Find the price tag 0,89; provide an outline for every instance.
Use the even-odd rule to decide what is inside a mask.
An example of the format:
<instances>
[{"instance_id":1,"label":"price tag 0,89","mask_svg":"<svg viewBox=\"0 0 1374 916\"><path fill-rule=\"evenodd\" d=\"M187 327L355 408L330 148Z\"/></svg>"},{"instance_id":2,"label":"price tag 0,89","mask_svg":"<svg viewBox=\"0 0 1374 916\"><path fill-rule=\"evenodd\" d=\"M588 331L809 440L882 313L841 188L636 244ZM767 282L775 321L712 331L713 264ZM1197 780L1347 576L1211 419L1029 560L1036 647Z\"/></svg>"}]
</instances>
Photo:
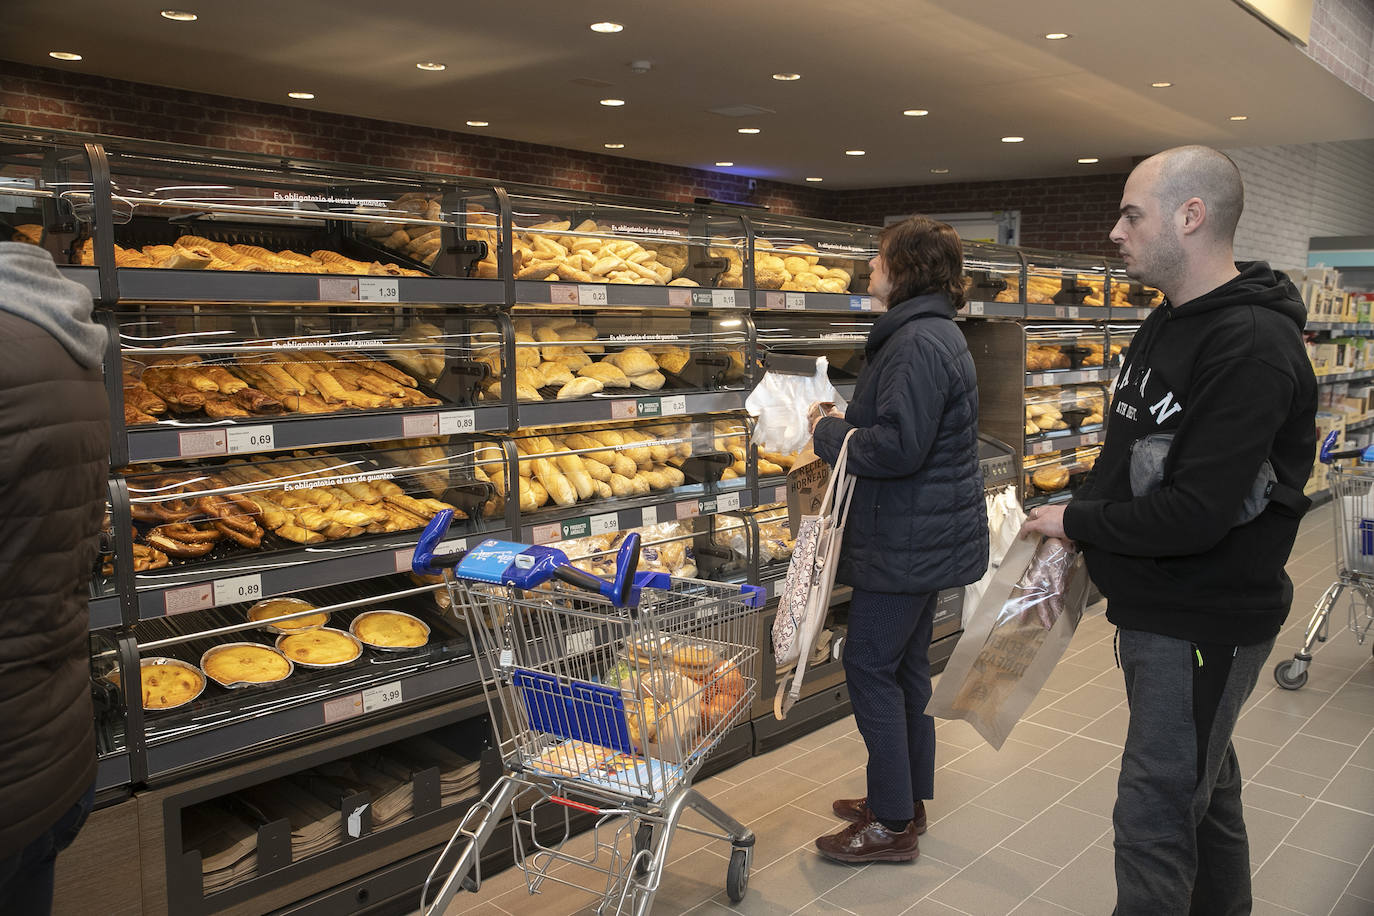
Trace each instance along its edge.
<instances>
[{"instance_id":1,"label":"price tag 0,89","mask_svg":"<svg viewBox=\"0 0 1374 916\"><path fill-rule=\"evenodd\" d=\"M469 410L465 411L448 411L439 413L439 429L440 435L448 435L475 432L475 411Z\"/></svg>"},{"instance_id":2,"label":"price tag 0,89","mask_svg":"<svg viewBox=\"0 0 1374 916\"><path fill-rule=\"evenodd\" d=\"M263 597L260 574L253 574L217 580L213 583L214 595L214 603L217 607L249 601L257 601Z\"/></svg>"}]
</instances>

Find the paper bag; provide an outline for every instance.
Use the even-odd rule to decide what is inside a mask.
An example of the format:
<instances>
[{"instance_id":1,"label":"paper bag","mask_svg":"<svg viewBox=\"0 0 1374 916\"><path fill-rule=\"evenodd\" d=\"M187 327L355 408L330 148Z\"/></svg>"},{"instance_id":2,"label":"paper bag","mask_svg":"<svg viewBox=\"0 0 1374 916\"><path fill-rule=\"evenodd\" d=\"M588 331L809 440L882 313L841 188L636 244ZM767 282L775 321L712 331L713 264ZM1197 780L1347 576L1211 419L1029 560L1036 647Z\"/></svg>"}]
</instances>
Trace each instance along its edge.
<instances>
[{"instance_id":1,"label":"paper bag","mask_svg":"<svg viewBox=\"0 0 1374 916\"><path fill-rule=\"evenodd\" d=\"M819 514L832 471L831 466L815 454L812 443L808 442L798 455L787 475L787 497L790 534L793 538L797 538L803 517L813 517Z\"/></svg>"},{"instance_id":2,"label":"paper bag","mask_svg":"<svg viewBox=\"0 0 1374 916\"><path fill-rule=\"evenodd\" d=\"M980 603L964 621L964 630L926 709L928 715L968 721L994 748L1000 748L1043 685L1070 642L1086 603L1088 578L1081 553L1066 554L1053 540L1041 539L1013 543Z\"/></svg>"}]
</instances>

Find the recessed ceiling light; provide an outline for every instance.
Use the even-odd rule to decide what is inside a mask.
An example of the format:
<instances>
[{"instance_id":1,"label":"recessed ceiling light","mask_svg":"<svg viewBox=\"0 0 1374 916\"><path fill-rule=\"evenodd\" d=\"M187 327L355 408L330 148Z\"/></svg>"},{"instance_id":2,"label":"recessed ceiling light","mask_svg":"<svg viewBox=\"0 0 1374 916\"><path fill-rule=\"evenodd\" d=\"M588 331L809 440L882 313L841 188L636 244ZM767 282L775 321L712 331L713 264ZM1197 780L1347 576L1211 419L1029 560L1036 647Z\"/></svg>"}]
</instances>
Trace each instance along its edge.
<instances>
[{"instance_id":1,"label":"recessed ceiling light","mask_svg":"<svg viewBox=\"0 0 1374 916\"><path fill-rule=\"evenodd\" d=\"M446 64L430 61L416 63L417 69L434 72L442 71L446 70Z\"/></svg>"},{"instance_id":2,"label":"recessed ceiling light","mask_svg":"<svg viewBox=\"0 0 1374 916\"><path fill-rule=\"evenodd\" d=\"M600 105L608 107L619 107L626 104L623 99L608 98L600 100Z\"/></svg>"},{"instance_id":3,"label":"recessed ceiling light","mask_svg":"<svg viewBox=\"0 0 1374 916\"><path fill-rule=\"evenodd\" d=\"M288 92L288 96L293 99L302 100L311 100L315 98L315 94L311 92L297 91Z\"/></svg>"},{"instance_id":4,"label":"recessed ceiling light","mask_svg":"<svg viewBox=\"0 0 1374 916\"><path fill-rule=\"evenodd\" d=\"M1151 87L1159 89L1168 88L1173 86L1173 82L1163 81L1156 81L1151 83Z\"/></svg>"},{"instance_id":5,"label":"recessed ceiling light","mask_svg":"<svg viewBox=\"0 0 1374 916\"><path fill-rule=\"evenodd\" d=\"M721 167L732 167L735 163L731 161L717 161L714 166Z\"/></svg>"},{"instance_id":6,"label":"recessed ceiling light","mask_svg":"<svg viewBox=\"0 0 1374 916\"><path fill-rule=\"evenodd\" d=\"M48 56L55 59L65 61L79 61L83 59L82 55L73 52L63 51L50 51Z\"/></svg>"},{"instance_id":7,"label":"recessed ceiling light","mask_svg":"<svg viewBox=\"0 0 1374 916\"><path fill-rule=\"evenodd\" d=\"M610 21L602 21L593 23L589 26L591 30L599 33L608 34L621 32L624 28L622 24Z\"/></svg>"},{"instance_id":8,"label":"recessed ceiling light","mask_svg":"<svg viewBox=\"0 0 1374 916\"><path fill-rule=\"evenodd\" d=\"M602 145L607 149L621 149L625 148L625 143L606 143Z\"/></svg>"},{"instance_id":9,"label":"recessed ceiling light","mask_svg":"<svg viewBox=\"0 0 1374 916\"><path fill-rule=\"evenodd\" d=\"M1077 159L1078 164L1094 164L1100 162L1099 158L1095 157L1086 157Z\"/></svg>"},{"instance_id":10,"label":"recessed ceiling light","mask_svg":"<svg viewBox=\"0 0 1374 916\"><path fill-rule=\"evenodd\" d=\"M1001 142L1006 143L1016 143L1023 142L1025 138L1018 136L1007 136L1001 138Z\"/></svg>"},{"instance_id":11,"label":"recessed ceiling light","mask_svg":"<svg viewBox=\"0 0 1374 916\"><path fill-rule=\"evenodd\" d=\"M192 22L198 20L198 15L194 12L170 9L159 12L162 17L169 20L181 22Z\"/></svg>"},{"instance_id":12,"label":"recessed ceiling light","mask_svg":"<svg viewBox=\"0 0 1374 916\"><path fill-rule=\"evenodd\" d=\"M1248 116L1242 115L1234 115L1229 117L1229 121L1243 121L1248 120Z\"/></svg>"},{"instance_id":13,"label":"recessed ceiling light","mask_svg":"<svg viewBox=\"0 0 1374 916\"><path fill-rule=\"evenodd\" d=\"M758 134L761 132L759 128L739 128L737 133L746 134Z\"/></svg>"},{"instance_id":14,"label":"recessed ceiling light","mask_svg":"<svg viewBox=\"0 0 1374 916\"><path fill-rule=\"evenodd\" d=\"M850 156L862 156L866 154L866 151L861 149L851 149L845 151L845 155Z\"/></svg>"},{"instance_id":15,"label":"recessed ceiling light","mask_svg":"<svg viewBox=\"0 0 1374 916\"><path fill-rule=\"evenodd\" d=\"M1072 37L1070 33L1058 32L1052 32L1044 34L1044 38L1048 40L1062 40Z\"/></svg>"},{"instance_id":16,"label":"recessed ceiling light","mask_svg":"<svg viewBox=\"0 0 1374 916\"><path fill-rule=\"evenodd\" d=\"M798 73L782 72L772 74L772 79L780 81L792 81L799 80L802 76Z\"/></svg>"},{"instance_id":17,"label":"recessed ceiling light","mask_svg":"<svg viewBox=\"0 0 1374 916\"><path fill-rule=\"evenodd\" d=\"M950 170L947 168L933 168L929 171L934 174L947 174Z\"/></svg>"},{"instance_id":18,"label":"recessed ceiling light","mask_svg":"<svg viewBox=\"0 0 1374 916\"><path fill-rule=\"evenodd\" d=\"M823 181L823 178L819 177L807 177L804 181L811 182L819 182Z\"/></svg>"},{"instance_id":19,"label":"recessed ceiling light","mask_svg":"<svg viewBox=\"0 0 1374 916\"><path fill-rule=\"evenodd\" d=\"M903 116L914 117L921 117L929 115L929 111L925 109L907 109L902 112Z\"/></svg>"},{"instance_id":20,"label":"recessed ceiling light","mask_svg":"<svg viewBox=\"0 0 1374 916\"><path fill-rule=\"evenodd\" d=\"M472 127L486 127L490 125L490 121L480 120L467 120L465 125Z\"/></svg>"}]
</instances>

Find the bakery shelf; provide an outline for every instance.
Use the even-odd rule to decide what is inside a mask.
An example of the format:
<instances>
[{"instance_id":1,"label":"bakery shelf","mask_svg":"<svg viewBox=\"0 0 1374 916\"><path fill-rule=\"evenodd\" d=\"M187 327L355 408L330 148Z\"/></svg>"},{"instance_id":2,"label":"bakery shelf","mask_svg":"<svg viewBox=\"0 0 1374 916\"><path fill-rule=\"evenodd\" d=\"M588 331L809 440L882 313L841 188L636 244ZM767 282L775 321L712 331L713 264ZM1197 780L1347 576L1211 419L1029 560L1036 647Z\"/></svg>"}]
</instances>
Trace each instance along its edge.
<instances>
[{"instance_id":1,"label":"bakery shelf","mask_svg":"<svg viewBox=\"0 0 1374 916\"><path fill-rule=\"evenodd\" d=\"M1313 320L1308 320L1305 325L1305 330L1312 331L1320 331L1337 332L1356 335L1365 335L1374 334L1374 324L1364 323L1340 322Z\"/></svg>"},{"instance_id":2,"label":"bakery shelf","mask_svg":"<svg viewBox=\"0 0 1374 916\"><path fill-rule=\"evenodd\" d=\"M1105 427L1099 423L1094 428L1079 432L1065 431L1061 433L1046 433L1026 438L1024 455L1041 455L1049 452L1101 444L1105 436Z\"/></svg>"},{"instance_id":3,"label":"bakery shelf","mask_svg":"<svg viewBox=\"0 0 1374 916\"><path fill-rule=\"evenodd\" d=\"M1041 305L1102 307L1108 304L1106 288L1109 267L1104 259L1084 255L1021 249L1025 265L1025 300L1028 306ZM1061 317L1056 314L1045 317Z\"/></svg>"},{"instance_id":4,"label":"bakery shelf","mask_svg":"<svg viewBox=\"0 0 1374 916\"><path fill-rule=\"evenodd\" d=\"M1330 372L1323 374L1318 374L1316 378L1319 385L1327 385L1345 382L1359 381L1374 378L1374 370L1358 370L1360 371L1337 372Z\"/></svg>"},{"instance_id":5,"label":"bakery shelf","mask_svg":"<svg viewBox=\"0 0 1374 916\"><path fill-rule=\"evenodd\" d=\"M753 495L741 480L736 486L723 487L709 494L703 487L687 487L673 496L624 500L623 505L588 507L542 512L537 518L522 522L519 541L542 544L600 533L635 528L672 521L682 521L753 506Z\"/></svg>"},{"instance_id":6,"label":"bakery shelf","mask_svg":"<svg viewBox=\"0 0 1374 916\"><path fill-rule=\"evenodd\" d=\"M526 305L574 306L600 308L747 309L750 304L748 290L727 288L702 289L683 286L653 286L610 283L562 282L520 280L515 283L515 303Z\"/></svg>"},{"instance_id":7,"label":"bakery shelf","mask_svg":"<svg viewBox=\"0 0 1374 916\"><path fill-rule=\"evenodd\" d=\"M1042 372L1027 372L1025 378L1025 387L1037 387L1098 382L1105 382L1110 380L1114 371L1109 368L1094 368L1074 370L1058 370Z\"/></svg>"},{"instance_id":8,"label":"bakery shelf","mask_svg":"<svg viewBox=\"0 0 1374 916\"><path fill-rule=\"evenodd\" d=\"M965 312L959 317L989 317L1024 318L1026 307L1023 303L992 301L971 301L966 304Z\"/></svg>"},{"instance_id":9,"label":"bakery shelf","mask_svg":"<svg viewBox=\"0 0 1374 916\"><path fill-rule=\"evenodd\" d=\"M1359 430L1374 426L1374 417L1368 417L1347 423L1345 428L1347 432Z\"/></svg>"},{"instance_id":10,"label":"bakery shelf","mask_svg":"<svg viewBox=\"0 0 1374 916\"><path fill-rule=\"evenodd\" d=\"M759 308L776 311L866 312L881 311L881 306L872 296L866 295L801 291L762 291L758 292L759 300Z\"/></svg>"},{"instance_id":11,"label":"bakery shelf","mask_svg":"<svg viewBox=\"0 0 1374 916\"><path fill-rule=\"evenodd\" d=\"M1070 320L1085 319L1101 319L1111 317L1117 314L1119 310L1104 306L1027 304L1025 308L1025 317L1032 319L1063 319Z\"/></svg>"},{"instance_id":12,"label":"bakery shelf","mask_svg":"<svg viewBox=\"0 0 1374 916\"><path fill-rule=\"evenodd\" d=\"M505 301L504 285L498 280L422 277L320 276L313 274L224 272L205 270L179 270L136 268L119 268L116 275L118 298L125 302L173 303L297 303L308 304L365 303L497 305Z\"/></svg>"},{"instance_id":13,"label":"bakery shelf","mask_svg":"<svg viewBox=\"0 0 1374 916\"><path fill-rule=\"evenodd\" d=\"M130 785L132 780L131 760L129 753L124 752L98 757L95 787L97 795Z\"/></svg>"},{"instance_id":14,"label":"bakery shelf","mask_svg":"<svg viewBox=\"0 0 1374 916\"><path fill-rule=\"evenodd\" d=\"M1152 308L1130 307L1112 307L1109 311L1109 317L1113 320L1138 320L1142 321L1149 317L1153 310Z\"/></svg>"},{"instance_id":15,"label":"bakery shelf","mask_svg":"<svg viewBox=\"0 0 1374 916\"><path fill-rule=\"evenodd\" d=\"M103 629L118 626L123 622L119 595L105 595L90 599L89 604L90 628L94 630Z\"/></svg>"},{"instance_id":16,"label":"bakery shelf","mask_svg":"<svg viewBox=\"0 0 1374 916\"><path fill-rule=\"evenodd\" d=\"M640 396L626 392L600 392L592 397L573 401L549 401L537 403L520 403L517 408L520 427L594 423L622 419L670 417L742 410L749 391L742 390L673 395Z\"/></svg>"},{"instance_id":17,"label":"bakery shelf","mask_svg":"<svg viewBox=\"0 0 1374 916\"><path fill-rule=\"evenodd\" d=\"M93 266L87 267L63 264L58 264L58 271L64 278L81 284L89 291L93 299L98 299L101 295L99 270Z\"/></svg>"},{"instance_id":18,"label":"bakery shelf","mask_svg":"<svg viewBox=\"0 0 1374 916\"><path fill-rule=\"evenodd\" d=\"M1157 290L1130 278L1126 273L1124 261L1117 259L1109 259L1107 263L1110 292L1109 303L1114 314L1133 312L1129 317L1145 318L1163 299L1163 295Z\"/></svg>"}]
</instances>

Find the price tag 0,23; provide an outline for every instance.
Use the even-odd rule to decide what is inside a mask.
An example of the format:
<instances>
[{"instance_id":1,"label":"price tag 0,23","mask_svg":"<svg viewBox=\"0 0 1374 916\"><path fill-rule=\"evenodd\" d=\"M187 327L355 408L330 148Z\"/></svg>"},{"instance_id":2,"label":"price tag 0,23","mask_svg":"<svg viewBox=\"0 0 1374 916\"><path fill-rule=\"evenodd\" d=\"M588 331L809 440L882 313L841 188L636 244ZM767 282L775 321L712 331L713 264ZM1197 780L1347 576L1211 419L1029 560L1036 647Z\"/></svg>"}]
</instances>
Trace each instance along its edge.
<instances>
[{"instance_id":1,"label":"price tag 0,23","mask_svg":"<svg viewBox=\"0 0 1374 916\"><path fill-rule=\"evenodd\" d=\"M577 288L578 304L584 306L605 306L608 302L606 285L582 285Z\"/></svg>"}]
</instances>

